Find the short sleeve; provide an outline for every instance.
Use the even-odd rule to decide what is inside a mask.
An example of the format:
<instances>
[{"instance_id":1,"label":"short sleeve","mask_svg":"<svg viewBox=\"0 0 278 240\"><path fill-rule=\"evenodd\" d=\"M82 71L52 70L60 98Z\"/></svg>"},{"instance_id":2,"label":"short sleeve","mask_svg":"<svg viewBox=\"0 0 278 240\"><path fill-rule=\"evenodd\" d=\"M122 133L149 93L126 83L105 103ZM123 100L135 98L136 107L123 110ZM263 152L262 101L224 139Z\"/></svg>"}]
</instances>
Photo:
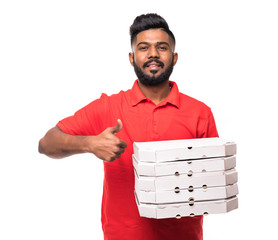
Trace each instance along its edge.
<instances>
[{"instance_id":1,"label":"short sleeve","mask_svg":"<svg viewBox=\"0 0 278 240\"><path fill-rule=\"evenodd\" d=\"M68 134L75 135L96 135L100 133L104 130L105 122L108 119L109 115L107 99L107 95L103 93L100 98L92 102L79 110L73 115L62 120L58 122L57 126L64 132Z\"/></svg>"},{"instance_id":2,"label":"short sleeve","mask_svg":"<svg viewBox=\"0 0 278 240\"><path fill-rule=\"evenodd\" d=\"M200 138L206 138L215 137L219 137L218 132L216 126L215 120L213 114L210 109L207 117L199 120L198 130L197 137Z\"/></svg>"}]
</instances>

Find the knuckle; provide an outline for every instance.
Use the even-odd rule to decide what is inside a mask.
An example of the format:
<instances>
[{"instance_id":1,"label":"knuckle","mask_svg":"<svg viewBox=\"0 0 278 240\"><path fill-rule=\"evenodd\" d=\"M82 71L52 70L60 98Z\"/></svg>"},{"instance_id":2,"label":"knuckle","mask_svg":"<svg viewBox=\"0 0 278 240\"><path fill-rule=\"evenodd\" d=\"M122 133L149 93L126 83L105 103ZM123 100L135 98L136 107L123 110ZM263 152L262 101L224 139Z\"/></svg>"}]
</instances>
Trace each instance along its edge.
<instances>
[{"instance_id":1,"label":"knuckle","mask_svg":"<svg viewBox=\"0 0 278 240\"><path fill-rule=\"evenodd\" d=\"M113 148L111 149L113 153L115 153L119 152L120 148L119 147L115 145L116 146L111 147Z\"/></svg>"}]
</instances>

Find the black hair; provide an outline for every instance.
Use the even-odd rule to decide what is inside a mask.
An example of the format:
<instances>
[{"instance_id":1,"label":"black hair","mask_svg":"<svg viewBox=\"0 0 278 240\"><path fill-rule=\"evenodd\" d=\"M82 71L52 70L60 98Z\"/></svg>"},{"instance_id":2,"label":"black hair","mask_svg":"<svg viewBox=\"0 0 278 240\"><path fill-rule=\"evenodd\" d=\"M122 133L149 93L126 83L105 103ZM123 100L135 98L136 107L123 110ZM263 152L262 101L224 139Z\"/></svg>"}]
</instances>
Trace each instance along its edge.
<instances>
[{"instance_id":1,"label":"black hair","mask_svg":"<svg viewBox=\"0 0 278 240\"><path fill-rule=\"evenodd\" d=\"M173 41L175 46L175 39L174 35L169 28L168 24L167 24L166 20L157 14L153 13L148 13L150 14L143 14L139 16L136 17L133 23L130 27L131 44L132 44L138 33L150 29L161 29L167 33Z\"/></svg>"}]
</instances>

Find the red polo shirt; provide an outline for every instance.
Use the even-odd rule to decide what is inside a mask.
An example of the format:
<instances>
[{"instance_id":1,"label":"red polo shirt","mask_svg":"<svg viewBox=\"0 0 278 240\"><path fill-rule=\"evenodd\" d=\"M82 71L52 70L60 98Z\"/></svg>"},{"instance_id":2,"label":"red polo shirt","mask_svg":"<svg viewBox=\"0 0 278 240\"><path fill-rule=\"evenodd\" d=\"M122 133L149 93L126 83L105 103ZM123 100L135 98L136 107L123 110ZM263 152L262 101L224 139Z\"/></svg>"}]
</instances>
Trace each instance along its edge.
<instances>
[{"instance_id":1,"label":"red polo shirt","mask_svg":"<svg viewBox=\"0 0 278 240\"><path fill-rule=\"evenodd\" d=\"M202 216L189 217L185 217L181 219L152 219L141 217L139 215L134 196L134 174L132 162L133 146L133 142L199 138L212 137L218 136L213 115L209 107L203 103L179 92L176 82L169 82L172 88L170 93L164 101L157 105L143 95L136 80L132 89L110 96L104 94L98 99L78 111L72 116L60 121L57 125L61 130L69 134L76 135L97 135L107 128L117 124L117 119L121 119L123 123L123 129L116 135L127 143L127 147L124 154L113 162L109 163L104 162L104 179L102 209L102 223L105 240L198 240L202 239Z\"/></svg>"}]
</instances>

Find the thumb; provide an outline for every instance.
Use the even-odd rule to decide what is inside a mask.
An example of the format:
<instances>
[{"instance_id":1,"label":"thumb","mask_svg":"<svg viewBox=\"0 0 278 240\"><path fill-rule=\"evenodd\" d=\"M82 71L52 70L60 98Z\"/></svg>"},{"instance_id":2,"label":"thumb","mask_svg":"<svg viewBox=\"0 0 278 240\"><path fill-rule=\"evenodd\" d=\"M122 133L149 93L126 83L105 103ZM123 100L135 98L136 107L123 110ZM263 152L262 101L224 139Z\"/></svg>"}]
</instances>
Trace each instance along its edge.
<instances>
[{"instance_id":1,"label":"thumb","mask_svg":"<svg viewBox=\"0 0 278 240\"><path fill-rule=\"evenodd\" d=\"M119 118L117 121L117 125L111 128L111 130L112 134L116 134L116 133L120 132L123 126L122 122Z\"/></svg>"}]
</instances>

